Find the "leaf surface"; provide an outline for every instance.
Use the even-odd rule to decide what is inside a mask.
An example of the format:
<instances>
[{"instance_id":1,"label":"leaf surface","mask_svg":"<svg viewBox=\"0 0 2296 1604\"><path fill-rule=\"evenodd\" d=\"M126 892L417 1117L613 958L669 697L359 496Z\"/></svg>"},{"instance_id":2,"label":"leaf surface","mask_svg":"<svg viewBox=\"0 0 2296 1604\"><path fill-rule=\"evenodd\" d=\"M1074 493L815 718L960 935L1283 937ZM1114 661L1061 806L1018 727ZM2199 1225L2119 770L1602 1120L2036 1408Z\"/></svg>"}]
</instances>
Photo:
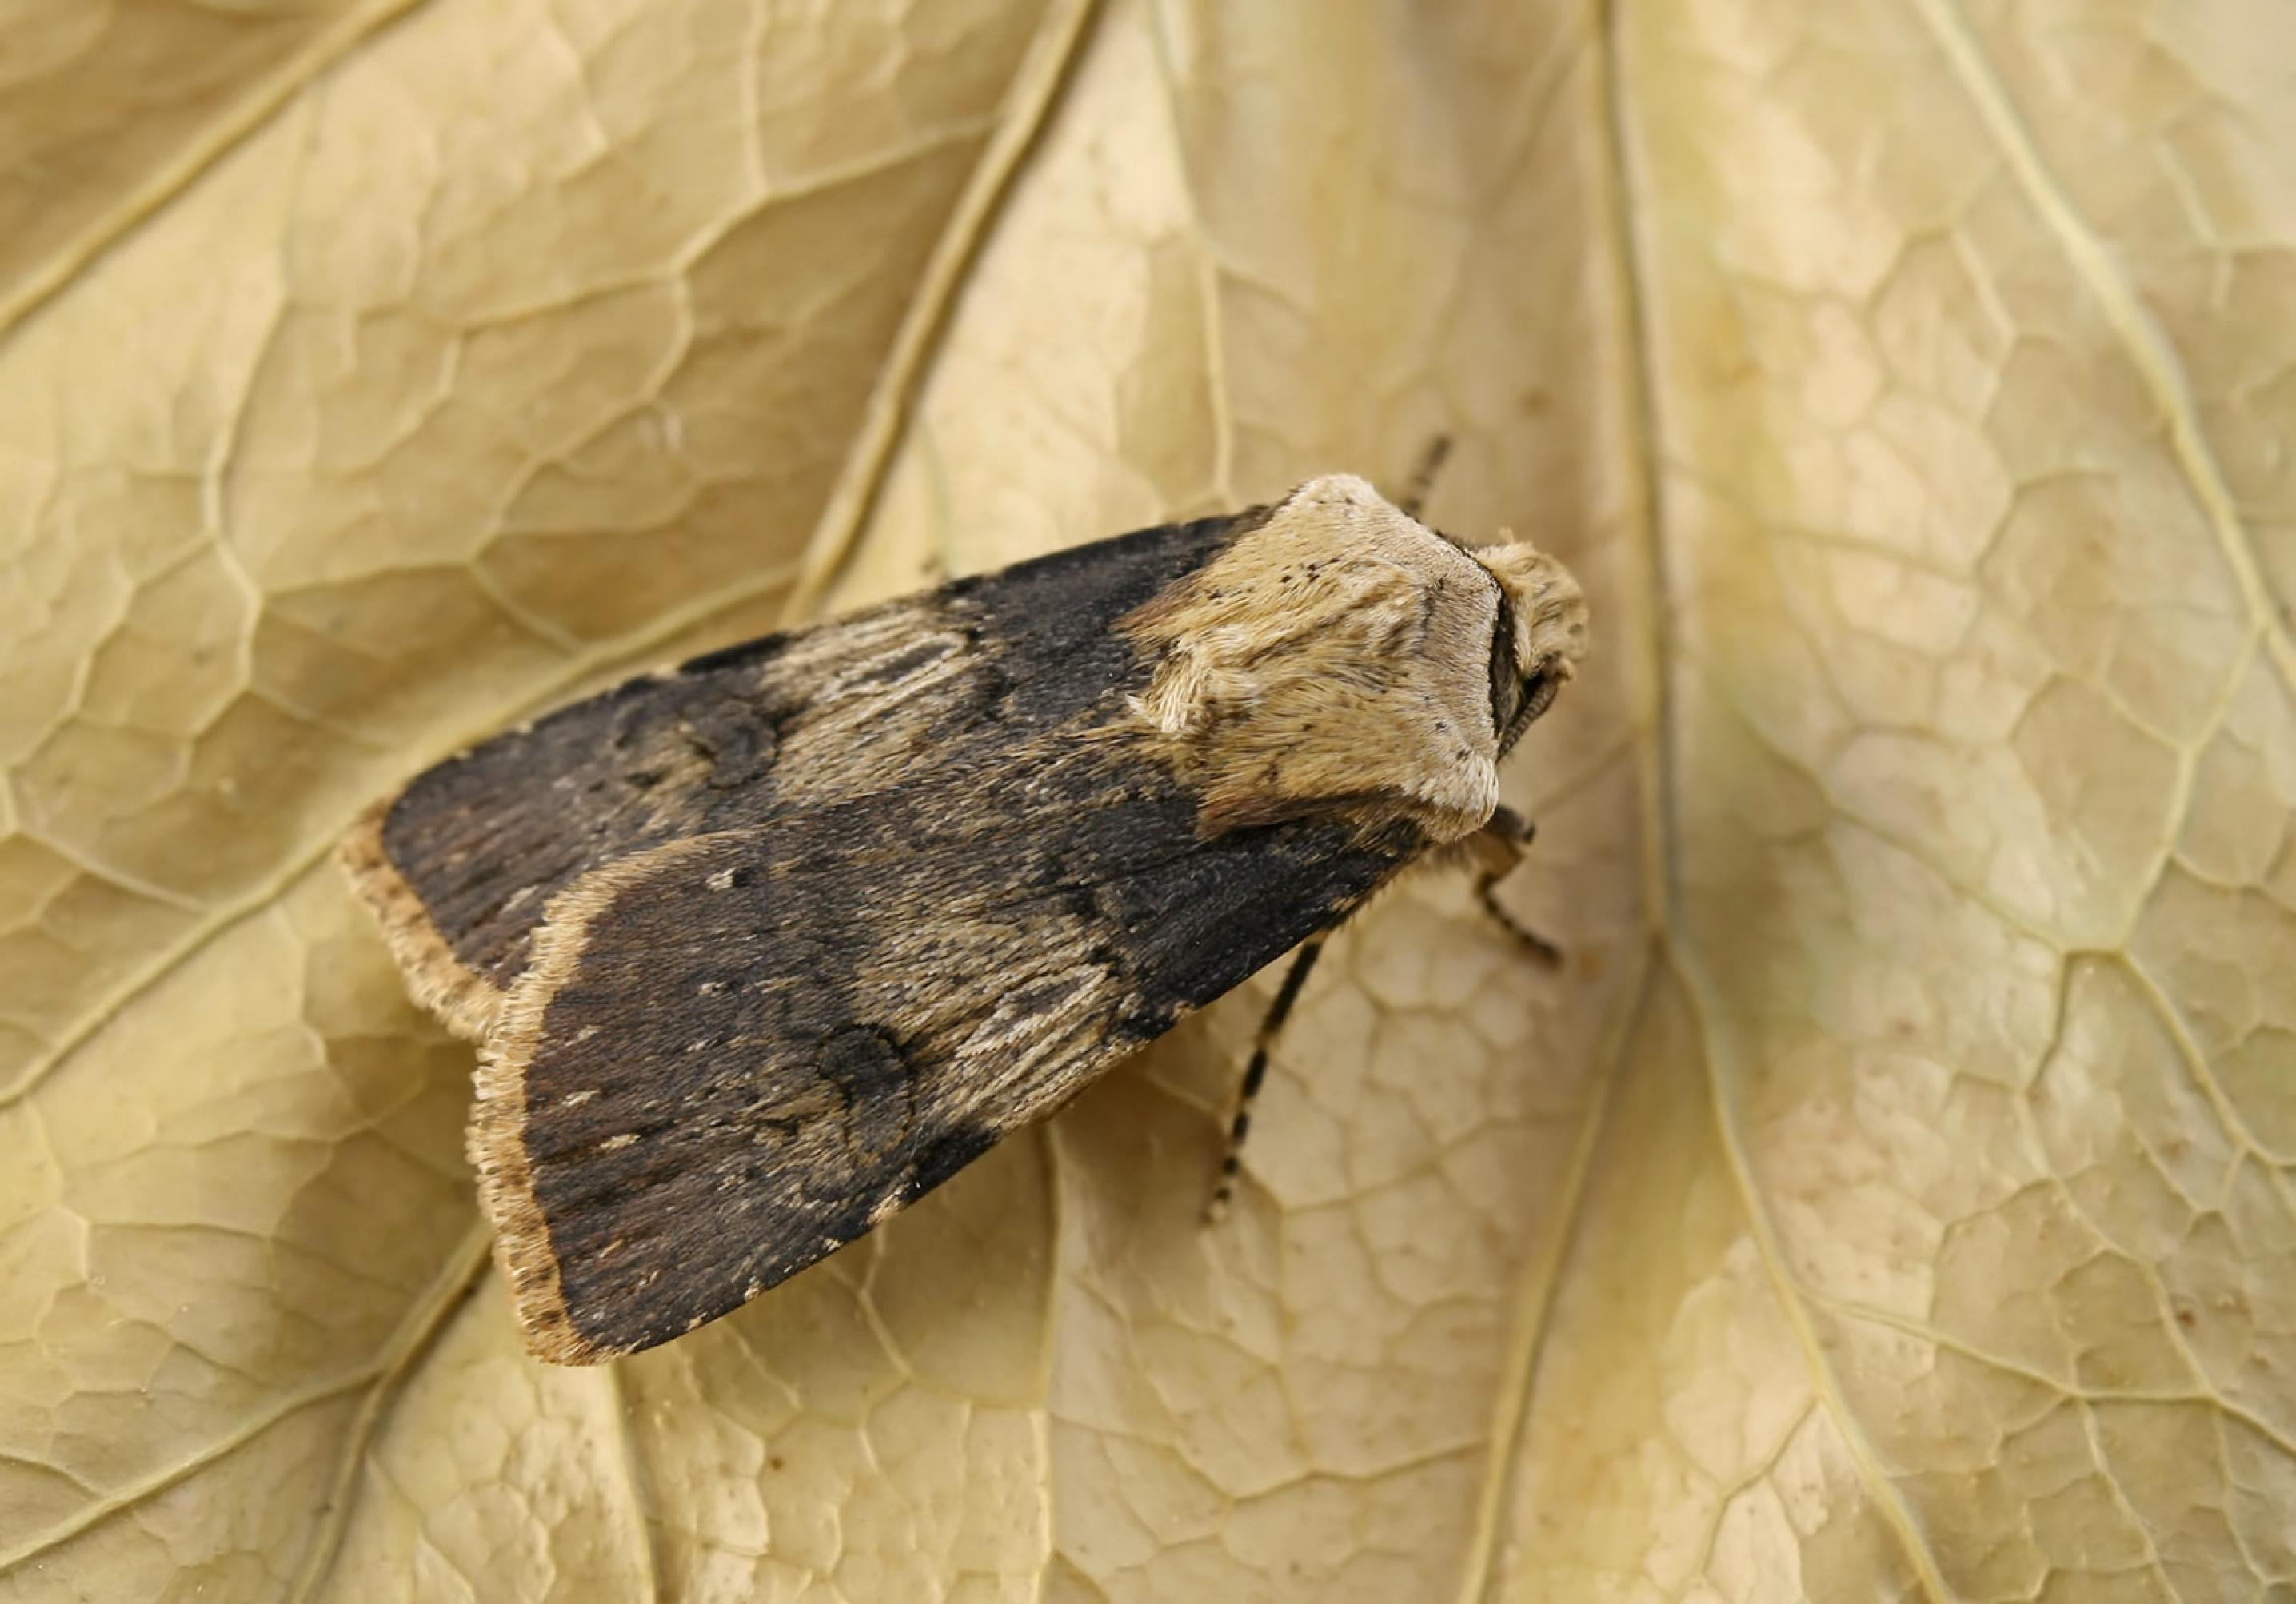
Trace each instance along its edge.
<instances>
[{"instance_id":1,"label":"leaf surface","mask_svg":"<svg viewBox=\"0 0 2296 1604\"><path fill-rule=\"evenodd\" d=\"M86 8L36 4L0 65L0 1598L349 1600L2234 1600L2296 1588L2296 465L2294 17L2265 0L1656 0L1651 4L1215 4L1207 0L586 0ZM1469 539L1510 528L1563 554L1591 593L1596 656L1507 771L1541 838L1504 897L1570 953L1560 976L1529 965L1449 877L1415 878L1341 935L1300 1004L1261 1104L1235 1215L1198 1229L1226 1106L1273 976L1210 1011L871 1237L689 1339L590 1371L522 1357L460 1156L471 1055L418 1016L324 854L371 797L499 724L668 657L1132 526L1242 503L1332 469L1400 483L1435 433L1456 440L1430 516Z\"/></svg>"}]
</instances>

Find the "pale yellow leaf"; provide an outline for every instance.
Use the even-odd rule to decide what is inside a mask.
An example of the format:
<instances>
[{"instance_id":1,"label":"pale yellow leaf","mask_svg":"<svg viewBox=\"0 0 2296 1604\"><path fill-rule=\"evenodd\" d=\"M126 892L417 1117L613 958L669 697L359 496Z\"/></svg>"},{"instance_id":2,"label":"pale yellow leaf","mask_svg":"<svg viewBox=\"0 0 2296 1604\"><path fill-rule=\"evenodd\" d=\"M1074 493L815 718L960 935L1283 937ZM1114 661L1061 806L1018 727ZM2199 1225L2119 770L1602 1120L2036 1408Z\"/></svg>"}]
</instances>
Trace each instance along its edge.
<instances>
[{"instance_id":1,"label":"pale yellow leaf","mask_svg":"<svg viewBox=\"0 0 2296 1604\"><path fill-rule=\"evenodd\" d=\"M1355 0L511 0L83 7L52 0L0 37L0 1598L12 1600L2107 1600L2296 1597L2296 14L2269 0L1478 0L1437 7ZM1511 528L1565 556L1594 602L1595 656L1507 773L1541 839L1505 897L1570 951L1560 976L1530 966L1448 878L1411 880L1340 937L1284 1039L1229 1222L1196 1223L1265 983L1212 1010L873 1236L686 1340L592 1371L523 1357L459 1152L471 1054L419 1016L324 855L361 805L476 734L637 666L1128 527L1242 503L1324 470L1399 482L1437 432L1457 442L1430 513L1469 538Z\"/></svg>"}]
</instances>

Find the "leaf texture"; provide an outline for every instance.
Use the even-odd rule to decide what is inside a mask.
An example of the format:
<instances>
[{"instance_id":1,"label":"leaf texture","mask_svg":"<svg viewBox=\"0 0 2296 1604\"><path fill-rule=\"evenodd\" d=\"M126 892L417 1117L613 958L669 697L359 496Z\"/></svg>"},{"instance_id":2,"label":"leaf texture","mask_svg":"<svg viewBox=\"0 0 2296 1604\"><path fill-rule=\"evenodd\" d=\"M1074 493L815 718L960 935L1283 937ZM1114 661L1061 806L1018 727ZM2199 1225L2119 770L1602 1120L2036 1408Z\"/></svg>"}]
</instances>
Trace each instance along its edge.
<instances>
[{"instance_id":1,"label":"leaf texture","mask_svg":"<svg viewBox=\"0 0 2296 1604\"><path fill-rule=\"evenodd\" d=\"M1652 0L1649 4L1150 0L514 0L88 7L36 0L0 61L0 1599L921 1600L2251 1600L2296 1587L2296 13L2260 0ZM1471 539L1509 527L1569 561L1594 604L1596 655L1506 772L1540 841L1503 896L1570 953L1559 977L1529 965L1450 878L1413 879L1341 936L1302 1001L1262 1101L1235 1215L1198 1228L1226 1103L1273 977L1213 1009L869 1238L688 1339L590 1372L523 1359L461 1158L471 1054L419 1016L324 855L365 801L480 733L652 661L1128 527L1243 503L1324 470L1401 481L1436 433L1456 439L1430 515Z\"/></svg>"}]
</instances>

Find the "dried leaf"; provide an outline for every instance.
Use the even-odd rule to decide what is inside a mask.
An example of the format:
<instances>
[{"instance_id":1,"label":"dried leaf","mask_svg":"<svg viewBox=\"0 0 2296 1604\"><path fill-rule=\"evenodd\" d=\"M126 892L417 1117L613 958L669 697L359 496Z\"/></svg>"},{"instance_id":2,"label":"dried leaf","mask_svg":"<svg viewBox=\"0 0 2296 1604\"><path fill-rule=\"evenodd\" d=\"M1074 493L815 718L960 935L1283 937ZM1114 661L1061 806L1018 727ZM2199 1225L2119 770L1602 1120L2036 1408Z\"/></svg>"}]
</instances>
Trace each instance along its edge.
<instances>
[{"instance_id":1,"label":"dried leaf","mask_svg":"<svg viewBox=\"0 0 2296 1604\"><path fill-rule=\"evenodd\" d=\"M2226 1599L2296 1588L2296 217L2280 153L2296 144L2296 16L2263 0L1654 0L1645 6L1217 4L1208 0L520 0L91 9L43 0L10 35L0 412L0 1598L378 1600ZM1561 978L1529 968L1444 878L1416 880L1343 936L1303 1002L1265 1099L1237 1215L1196 1229L1224 1103L1266 988L1231 999L868 1240L687 1340L590 1372L529 1363L488 1270L459 1147L471 1058L417 1015L324 855L361 803L477 733L638 665L1127 526L1249 501L1323 469L1398 479L1436 431L1458 439L1431 512L1463 535L1512 528L1564 553L1594 596L1598 656L1509 772L1541 841L1505 896L1572 953Z\"/></svg>"}]
</instances>

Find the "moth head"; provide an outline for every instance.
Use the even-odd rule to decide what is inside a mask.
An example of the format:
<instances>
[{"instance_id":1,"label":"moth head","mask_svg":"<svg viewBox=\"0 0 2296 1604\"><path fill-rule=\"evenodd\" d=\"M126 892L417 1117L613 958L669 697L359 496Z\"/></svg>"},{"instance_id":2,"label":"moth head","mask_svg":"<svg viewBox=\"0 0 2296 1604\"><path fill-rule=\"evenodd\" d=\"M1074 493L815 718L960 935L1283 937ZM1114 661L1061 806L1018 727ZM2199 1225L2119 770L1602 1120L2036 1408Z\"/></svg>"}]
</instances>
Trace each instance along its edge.
<instances>
[{"instance_id":1,"label":"moth head","mask_svg":"<svg viewBox=\"0 0 2296 1604\"><path fill-rule=\"evenodd\" d=\"M1490 696L1499 754L1504 755L1532 721L1544 712L1585 652L1587 610L1578 582L1555 560L1526 543L1510 543L1470 550L1470 553L1497 582L1499 600L1490 652Z\"/></svg>"}]
</instances>

